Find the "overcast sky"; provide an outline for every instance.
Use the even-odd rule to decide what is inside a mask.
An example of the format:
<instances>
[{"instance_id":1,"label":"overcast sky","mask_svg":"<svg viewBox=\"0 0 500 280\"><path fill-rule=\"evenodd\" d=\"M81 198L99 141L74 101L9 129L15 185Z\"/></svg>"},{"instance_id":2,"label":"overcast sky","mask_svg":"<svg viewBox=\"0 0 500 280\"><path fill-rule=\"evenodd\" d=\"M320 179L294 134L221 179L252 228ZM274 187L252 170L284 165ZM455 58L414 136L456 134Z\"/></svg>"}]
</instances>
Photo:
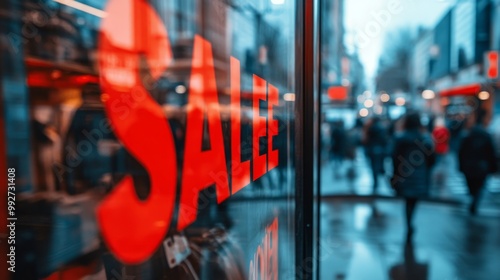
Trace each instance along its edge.
<instances>
[{"instance_id":1,"label":"overcast sky","mask_svg":"<svg viewBox=\"0 0 500 280\"><path fill-rule=\"evenodd\" d=\"M455 0L345 0L345 24L347 35L346 41L348 46L354 37L360 42L362 38L359 32L363 32L365 36L362 46L358 51L362 62L364 64L366 73L369 79L374 77L377 69L378 59L382 51L382 46L384 42L384 38L387 33L400 27L407 26L415 27L420 26L433 27L445 13L454 4ZM389 7L391 2L396 2L398 9L391 11L396 11L396 13L391 13ZM377 14L381 15L379 20L385 21L384 25L376 22ZM382 27L377 34L375 25ZM389 13L390 17L383 17ZM381 12L382 11L387 11L387 13ZM372 31L366 32L367 29Z\"/></svg>"}]
</instances>

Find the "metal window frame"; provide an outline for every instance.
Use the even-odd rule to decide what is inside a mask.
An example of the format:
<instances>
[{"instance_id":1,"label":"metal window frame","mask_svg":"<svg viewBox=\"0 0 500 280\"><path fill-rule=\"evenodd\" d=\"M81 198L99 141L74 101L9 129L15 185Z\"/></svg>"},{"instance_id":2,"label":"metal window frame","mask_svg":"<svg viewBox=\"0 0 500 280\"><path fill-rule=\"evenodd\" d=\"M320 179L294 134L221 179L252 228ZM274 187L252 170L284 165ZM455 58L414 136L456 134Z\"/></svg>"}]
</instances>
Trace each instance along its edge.
<instances>
[{"instance_id":1,"label":"metal window frame","mask_svg":"<svg viewBox=\"0 0 500 280\"><path fill-rule=\"evenodd\" d=\"M319 45L320 39L320 24L321 20L319 10L320 0L297 0L296 5L296 36L295 40L296 52L295 68L296 72L296 87L297 95L295 107L296 127L296 177L295 242L296 264L295 271L296 279L319 279L319 222L320 218L319 211L320 200L319 191L320 183L319 158L320 144L319 130L320 122L320 93L319 89L320 69L319 65L320 57Z\"/></svg>"}]
</instances>

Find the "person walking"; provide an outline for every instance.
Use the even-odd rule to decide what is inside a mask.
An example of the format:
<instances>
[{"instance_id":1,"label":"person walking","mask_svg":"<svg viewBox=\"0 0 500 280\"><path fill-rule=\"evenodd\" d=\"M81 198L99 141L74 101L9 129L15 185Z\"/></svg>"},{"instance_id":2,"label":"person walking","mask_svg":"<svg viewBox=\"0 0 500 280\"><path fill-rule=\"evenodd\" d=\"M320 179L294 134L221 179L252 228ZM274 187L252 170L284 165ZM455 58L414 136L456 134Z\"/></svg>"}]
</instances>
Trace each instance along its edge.
<instances>
[{"instance_id":1,"label":"person walking","mask_svg":"<svg viewBox=\"0 0 500 280\"><path fill-rule=\"evenodd\" d=\"M339 121L334 122L331 132L331 151L333 162L334 173L337 178L341 176L341 171L343 167L343 162L345 157L346 151L346 131L344 126L344 122L341 120L337 120Z\"/></svg>"},{"instance_id":2,"label":"person walking","mask_svg":"<svg viewBox=\"0 0 500 280\"><path fill-rule=\"evenodd\" d=\"M495 153L495 149L492 136L485 130L487 113L483 110L479 110L477 113L470 116L468 124L470 128L468 132L463 138L459 146L459 169L465 176L469 192L472 198L469 210L472 215L476 215L481 194L487 178L489 174L495 173L498 169Z\"/></svg>"},{"instance_id":3,"label":"person walking","mask_svg":"<svg viewBox=\"0 0 500 280\"><path fill-rule=\"evenodd\" d=\"M435 152L433 142L430 136L424 130L421 123L420 116L417 112L411 112L406 115L404 120L403 131L395 137L392 154L393 170L394 174L391 180L391 184L397 195L403 197L406 203L405 206L407 237L410 239L414 232L412 222L418 199L428 197L429 191L431 169L435 162Z\"/></svg>"},{"instance_id":4,"label":"person walking","mask_svg":"<svg viewBox=\"0 0 500 280\"><path fill-rule=\"evenodd\" d=\"M346 158L349 164L347 171L347 178L351 181L355 179L356 175L356 166L357 148L361 145L362 141L362 130L363 124L361 119L357 119L353 127L347 131L346 136L345 147L346 153L345 151Z\"/></svg>"},{"instance_id":5,"label":"person walking","mask_svg":"<svg viewBox=\"0 0 500 280\"><path fill-rule=\"evenodd\" d=\"M373 117L366 127L365 132L365 151L370 163L370 167L372 172L373 184L373 190L374 194L377 191L379 183L379 174L383 174L385 172L384 167L384 159L387 151L388 137L386 128L383 126L381 121L379 117Z\"/></svg>"},{"instance_id":6,"label":"person walking","mask_svg":"<svg viewBox=\"0 0 500 280\"><path fill-rule=\"evenodd\" d=\"M449 151L450 132L446 126L444 118L438 117L435 121L434 128L432 131L432 138L434 142L436 155L435 182L437 186L443 187L446 185L447 171L448 166L447 163L447 155Z\"/></svg>"},{"instance_id":7,"label":"person walking","mask_svg":"<svg viewBox=\"0 0 500 280\"><path fill-rule=\"evenodd\" d=\"M436 155L443 156L447 154L449 150L450 132L446 126L445 127L445 122L443 118L441 117L436 119L433 131L432 130L432 135L434 142L436 151Z\"/></svg>"}]
</instances>

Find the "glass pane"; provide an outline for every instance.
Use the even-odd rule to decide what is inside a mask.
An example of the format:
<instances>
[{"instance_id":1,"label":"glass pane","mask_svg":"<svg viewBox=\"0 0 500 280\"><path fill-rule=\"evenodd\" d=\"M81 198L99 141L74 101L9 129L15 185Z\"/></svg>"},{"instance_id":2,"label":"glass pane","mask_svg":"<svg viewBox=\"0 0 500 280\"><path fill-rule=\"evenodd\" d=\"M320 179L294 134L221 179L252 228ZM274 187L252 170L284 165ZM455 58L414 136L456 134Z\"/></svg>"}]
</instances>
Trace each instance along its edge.
<instances>
[{"instance_id":1,"label":"glass pane","mask_svg":"<svg viewBox=\"0 0 500 280\"><path fill-rule=\"evenodd\" d=\"M6 0L0 6L2 45L1 69L0 168L13 168L7 176L15 176L15 210L6 214L16 225L16 279L79 279L85 277L104 279L292 279L295 272L295 237L294 233L295 197L294 145L295 133L295 0L230 1L220 0L39 0Z\"/></svg>"},{"instance_id":2,"label":"glass pane","mask_svg":"<svg viewBox=\"0 0 500 280\"><path fill-rule=\"evenodd\" d=\"M321 211L320 279L481 279L499 273L499 268L489 258L494 250L499 251L497 242L500 189L498 169L500 154L500 91L498 75L500 43L500 2L483 0L443 1L351 0L322 0L322 18L321 57L322 122ZM474 239L481 236L481 243Z\"/></svg>"}]
</instances>

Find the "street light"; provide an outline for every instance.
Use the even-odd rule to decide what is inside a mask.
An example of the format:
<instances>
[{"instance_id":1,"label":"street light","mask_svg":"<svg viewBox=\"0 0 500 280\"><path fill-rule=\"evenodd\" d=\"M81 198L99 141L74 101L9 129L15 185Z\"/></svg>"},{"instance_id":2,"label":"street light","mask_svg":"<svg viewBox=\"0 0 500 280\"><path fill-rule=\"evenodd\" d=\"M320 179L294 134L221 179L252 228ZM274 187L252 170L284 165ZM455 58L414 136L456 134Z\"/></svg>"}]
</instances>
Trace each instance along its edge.
<instances>
[{"instance_id":1,"label":"street light","mask_svg":"<svg viewBox=\"0 0 500 280\"><path fill-rule=\"evenodd\" d=\"M283 95L283 99L286 101L295 101L295 93L286 93Z\"/></svg>"},{"instance_id":2,"label":"street light","mask_svg":"<svg viewBox=\"0 0 500 280\"><path fill-rule=\"evenodd\" d=\"M359 115L362 117L367 117L369 113L368 109L364 108L363 108L359 111Z\"/></svg>"},{"instance_id":3,"label":"street light","mask_svg":"<svg viewBox=\"0 0 500 280\"><path fill-rule=\"evenodd\" d=\"M390 95L386 93L382 93L384 94L381 94L380 98L382 102L386 103L386 102L390 101Z\"/></svg>"},{"instance_id":4,"label":"street light","mask_svg":"<svg viewBox=\"0 0 500 280\"><path fill-rule=\"evenodd\" d=\"M433 99L435 98L435 94L434 91L430 90L424 90L422 93L422 95L423 99L428 100Z\"/></svg>"},{"instance_id":5,"label":"street light","mask_svg":"<svg viewBox=\"0 0 500 280\"><path fill-rule=\"evenodd\" d=\"M373 100L369 99L368 99L364 101L364 105L366 108L370 108L373 107L374 104Z\"/></svg>"},{"instance_id":6,"label":"street light","mask_svg":"<svg viewBox=\"0 0 500 280\"><path fill-rule=\"evenodd\" d=\"M482 91L478 94L478 98L483 101L488 100L490 97L490 93L486 91Z\"/></svg>"},{"instance_id":7,"label":"street light","mask_svg":"<svg viewBox=\"0 0 500 280\"><path fill-rule=\"evenodd\" d=\"M342 83L341 81L342 86L347 87L351 86L350 85L350 81L347 79L346 78L342 79Z\"/></svg>"},{"instance_id":8,"label":"street light","mask_svg":"<svg viewBox=\"0 0 500 280\"><path fill-rule=\"evenodd\" d=\"M406 102L405 98L401 97L399 97L395 100L395 104L398 106L404 106Z\"/></svg>"},{"instance_id":9,"label":"street light","mask_svg":"<svg viewBox=\"0 0 500 280\"><path fill-rule=\"evenodd\" d=\"M179 94L184 94L186 91L187 90L185 86L183 85L179 85L175 87L175 92Z\"/></svg>"}]
</instances>

